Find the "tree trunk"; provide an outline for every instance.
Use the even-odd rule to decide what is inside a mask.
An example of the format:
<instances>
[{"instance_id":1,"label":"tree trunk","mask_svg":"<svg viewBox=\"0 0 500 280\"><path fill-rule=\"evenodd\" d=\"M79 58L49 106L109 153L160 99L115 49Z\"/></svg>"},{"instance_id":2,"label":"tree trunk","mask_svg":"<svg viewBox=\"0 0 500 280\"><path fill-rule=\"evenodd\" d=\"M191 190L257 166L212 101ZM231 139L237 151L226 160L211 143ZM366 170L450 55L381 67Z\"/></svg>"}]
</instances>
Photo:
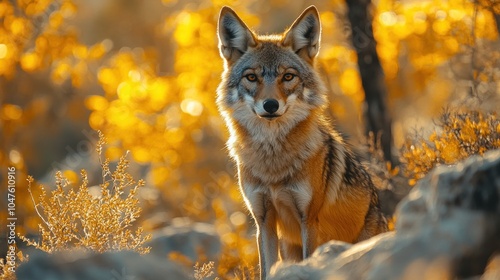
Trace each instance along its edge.
<instances>
[{"instance_id":1,"label":"tree trunk","mask_svg":"<svg viewBox=\"0 0 500 280\"><path fill-rule=\"evenodd\" d=\"M391 118L387 106L387 91L384 79L384 75L376 49L376 42L373 36L372 27L372 15L368 12L372 1L368 0L346 0L348 8L348 18L351 25L352 35L352 43L357 53L358 65L363 87L365 93L364 116L367 137L371 131L375 134L375 143L380 145L384 154L384 159L396 165L398 160L392 156L393 139L392 137Z\"/></svg>"},{"instance_id":2,"label":"tree trunk","mask_svg":"<svg viewBox=\"0 0 500 280\"><path fill-rule=\"evenodd\" d=\"M496 26L499 37L500 39L500 14L498 14L494 12L493 13L496 24Z\"/></svg>"}]
</instances>

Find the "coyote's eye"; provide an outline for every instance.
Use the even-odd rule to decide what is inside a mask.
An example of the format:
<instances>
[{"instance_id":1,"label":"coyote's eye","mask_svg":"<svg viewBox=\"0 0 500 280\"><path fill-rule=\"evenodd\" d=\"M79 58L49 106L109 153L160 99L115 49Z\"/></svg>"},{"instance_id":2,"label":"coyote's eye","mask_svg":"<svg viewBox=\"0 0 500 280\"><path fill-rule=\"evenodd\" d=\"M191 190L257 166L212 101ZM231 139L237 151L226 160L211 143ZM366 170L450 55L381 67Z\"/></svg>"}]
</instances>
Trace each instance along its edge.
<instances>
[{"instance_id":1,"label":"coyote's eye","mask_svg":"<svg viewBox=\"0 0 500 280\"><path fill-rule=\"evenodd\" d=\"M286 81L290 81L294 79L295 77L295 75L290 73L286 73L283 77L283 80Z\"/></svg>"},{"instance_id":2,"label":"coyote's eye","mask_svg":"<svg viewBox=\"0 0 500 280\"><path fill-rule=\"evenodd\" d=\"M254 74L249 74L245 76L246 79L251 82L256 82L257 80L257 76Z\"/></svg>"}]
</instances>

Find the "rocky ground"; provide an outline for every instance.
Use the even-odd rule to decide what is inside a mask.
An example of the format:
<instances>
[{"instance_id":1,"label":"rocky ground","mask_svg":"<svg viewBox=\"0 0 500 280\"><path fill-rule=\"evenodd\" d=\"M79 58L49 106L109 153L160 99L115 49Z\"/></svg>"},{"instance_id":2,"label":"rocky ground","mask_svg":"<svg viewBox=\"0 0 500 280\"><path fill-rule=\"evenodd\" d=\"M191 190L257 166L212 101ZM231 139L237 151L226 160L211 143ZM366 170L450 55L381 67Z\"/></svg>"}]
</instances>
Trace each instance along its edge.
<instances>
[{"instance_id":1,"label":"rocky ground","mask_svg":"<svg viewBox=\"0 0 500 280\"><path fill-rule=\"evenodd\" d=\"M354 245L336 241L332 241L318 248L311 257L299 264L283 263L274 268L272 279L492 279L500 279L500 151L492 151L481 157L473 157L455 166L449 167L441 166L431 172L415 186L407 197L397 205L395 231L383 234ZM166 257L170 252L180 252L194 261L197 257L197 248L203 248L210 259L216 259L220 249L220 240L210 224L186 224L169 227L157 232L149 244L152 248L152 254L143 256L130 252L113 252L98 254L72 251L49 255L42 253L31 253L30 261L20 266L17 273L19 279L193 279L193 270L168 261Z\"/></svg>"}]
</instances>

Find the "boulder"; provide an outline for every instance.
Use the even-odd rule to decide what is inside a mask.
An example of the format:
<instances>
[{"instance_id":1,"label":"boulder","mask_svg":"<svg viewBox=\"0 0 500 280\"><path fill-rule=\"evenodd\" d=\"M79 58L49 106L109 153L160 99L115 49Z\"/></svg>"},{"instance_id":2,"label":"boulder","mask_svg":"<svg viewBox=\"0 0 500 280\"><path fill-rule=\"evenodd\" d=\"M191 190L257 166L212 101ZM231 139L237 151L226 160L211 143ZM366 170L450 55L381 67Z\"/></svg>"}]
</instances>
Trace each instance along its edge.
<instances>
[{"instance_id":1,"label":"boulder","mask_svg":"<svg viewBox=\"0 0 500 280\"><path fill-rule=\"evenodd\" d=\"M193 267L185 267L176 262L168 261L168 255L172 252L177 252L188 258L194 263L200 261L217 260L221 250L221 241L212 225L200 223L193 223L186 219L177 218L172 221L172 225L155 232L152 239L145 246L151 247L151 253L144 255L128 251L108 252L100 254L79 250L71 250L50 254L37 250L29 252L29 261L21 265L16 273L18 279L49 279L53 280L64 279L84 280L103 279L192 279Z\"/></svg>"},{"instance_id":2,"label":"boulder","mask_svg":"<svg viewBox=\"0 0 500 280\"><path fill-rule=\"evenodd\" d=\"M221 241L213 225L202 223L193 223L186 219L182 218L175 218L171 225L153 233L152 239L144 245L151 247L150 254L155 255L161 258L166 258L171 252L177 252L190 259L193 263L199 261L205 257L209 260L215 261L218 258L221 251Z\"/></svg>"},{"instance_id":3,"label":"boulder","mask_svg":"<svg viewBox=\"0 0 500 280\"><path fill-rule=\"evenodd\" d=\"M140 255L135 252L125 251L100 253L95 253L77 250L67 251L49 254L38 250L30 254L29 261L20 265L16 272L17 280L43 279L58 280L97 280L108 279L112 280L131 279L145 279L152 280L175 279L191 279L189 272L185 270L176 263L169 261L165 258L161 259L148 255Z\"/></svg>"},{"instance_id":4,"label":"boulder","mask_svg":"<svg viewBox=\"0 0 500 280\"><path fill-rule=\"evenodd\" d=\"M298 264L284 263L278 264L273 270L273 279L456 279L478 277L484 273L482 279L493 279L500 274L499 262L500 244L500 150L489 152L482 157L474 156L454 166L440 166L432 171L416 185L410 193L398 206L396 213L396 231L382 234L365 241L353 245L337 241L332 241L319 247L311 257ZM488 269L484 272L489 261Z\"/></svg>"}]
</instances>

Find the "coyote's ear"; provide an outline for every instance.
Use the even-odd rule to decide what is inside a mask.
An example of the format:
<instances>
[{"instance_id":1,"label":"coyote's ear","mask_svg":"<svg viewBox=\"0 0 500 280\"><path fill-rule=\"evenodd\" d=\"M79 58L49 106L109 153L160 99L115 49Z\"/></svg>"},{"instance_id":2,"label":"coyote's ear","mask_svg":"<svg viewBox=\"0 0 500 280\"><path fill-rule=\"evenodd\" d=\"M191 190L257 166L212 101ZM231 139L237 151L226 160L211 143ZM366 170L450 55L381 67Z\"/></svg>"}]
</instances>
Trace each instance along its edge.
<instances>
[{"instance_id":1,"label":"coyote's ear","mask_svg":"<svg viewBox=\"0 0 500 280\"><path fill-rule=\"evenodd\" d=\"M320 44L321 26L318 12L315 6L310 6L297 18L289 29L285 33L283 41L283 45L287 46L291 46L296 53L310 63L318 53Z\"/></svg>"},{"instance_id":2,"label":"coyote's ear","mask_svg":"<svg viewBox=\"0 0 500 280\"><path fill-rule=\"evenodd\" d=\"M238 59L247 51L248 47L252 47L256 46L256 39L254 35L250 30L231 8L226 6L221 9L218 24L218 28L219 48L221 56L230 64L234 63Z\"/></svg>"}]
</instances>

